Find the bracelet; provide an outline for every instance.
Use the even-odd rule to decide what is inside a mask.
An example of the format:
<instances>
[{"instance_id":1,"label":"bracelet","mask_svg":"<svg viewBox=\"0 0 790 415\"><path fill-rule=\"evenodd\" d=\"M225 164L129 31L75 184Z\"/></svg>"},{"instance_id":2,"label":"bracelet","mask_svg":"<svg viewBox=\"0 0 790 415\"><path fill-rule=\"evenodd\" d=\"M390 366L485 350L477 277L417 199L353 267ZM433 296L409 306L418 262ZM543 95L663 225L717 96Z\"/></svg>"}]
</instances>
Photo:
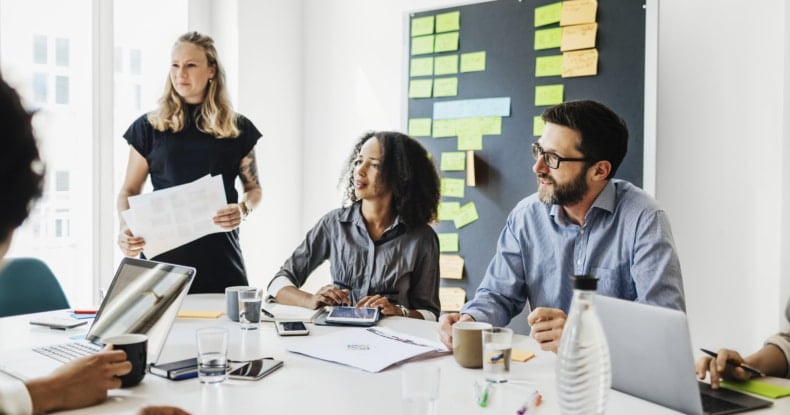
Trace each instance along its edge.
<instances>
[{"instance_id":1,"label":"bracelet","mask_svg":"<svg viewBox=\"0 0 790 415\"><path fill-rule=\"evenodd\" d=\"M404 306L402 305L398 305L398 306L401 310L403 318L404 317L408 317L408 313L409 313L408 309Z\"/></svg>"},{"instance_id":2,"label":"bracelet","mask_svg":"<svg viewBox=\"0 0 790 415\"><path fill-rule=\"evenodd\" d=\"M251 213L251 210L246 203L246 201L242 201L238 203L239 208L240 206L242 216L242 220L245 220L247 216Z\"/></svg>"}]
</instances>

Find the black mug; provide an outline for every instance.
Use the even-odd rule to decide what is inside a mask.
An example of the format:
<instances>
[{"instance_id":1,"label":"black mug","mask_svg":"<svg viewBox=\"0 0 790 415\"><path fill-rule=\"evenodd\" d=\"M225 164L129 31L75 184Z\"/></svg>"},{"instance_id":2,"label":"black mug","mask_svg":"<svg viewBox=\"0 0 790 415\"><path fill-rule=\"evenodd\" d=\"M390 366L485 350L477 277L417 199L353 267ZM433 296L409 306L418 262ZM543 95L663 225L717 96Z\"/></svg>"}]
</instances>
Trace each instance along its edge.
<instances>
[{"instance_id":1,"label":"black mug","mask_svg":"<svg viewBox=\"0 0 790 415\"><path fill-rule=\"evenodd\" d=\"M140 334L125 334L107 337L103 339L103 344L111 344L113 349L118 350L124 350L128 360L132 365L132 370L125 375L119 377L122 383L121 388L131 387L140 383L144 377L147 367L147 336Z\"/></svg>"}]
</instances>

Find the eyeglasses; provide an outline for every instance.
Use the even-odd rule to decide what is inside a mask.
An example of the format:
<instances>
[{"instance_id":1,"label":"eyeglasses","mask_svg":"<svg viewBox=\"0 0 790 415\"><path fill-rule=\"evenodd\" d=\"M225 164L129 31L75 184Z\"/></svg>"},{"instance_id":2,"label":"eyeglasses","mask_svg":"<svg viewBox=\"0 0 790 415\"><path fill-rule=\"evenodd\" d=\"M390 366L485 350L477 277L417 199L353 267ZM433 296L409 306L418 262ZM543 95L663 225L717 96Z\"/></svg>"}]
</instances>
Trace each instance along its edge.
<instances>
[{"instance_id":1,"label":"eyeglasses","mask_svg":"<svg viewBox=\"0 0 790 415\"><path fill-rule=\"evenodd\" d=\"M593 161L589 158L565 158L561 157L555 153L551 152L545 152L538 142L534 142L531 147L532 157L537 161L542 155L544 163L550 168L555 169L559 168L560 163L565 161L582 162Z\"/></svg>"}]
</instances>

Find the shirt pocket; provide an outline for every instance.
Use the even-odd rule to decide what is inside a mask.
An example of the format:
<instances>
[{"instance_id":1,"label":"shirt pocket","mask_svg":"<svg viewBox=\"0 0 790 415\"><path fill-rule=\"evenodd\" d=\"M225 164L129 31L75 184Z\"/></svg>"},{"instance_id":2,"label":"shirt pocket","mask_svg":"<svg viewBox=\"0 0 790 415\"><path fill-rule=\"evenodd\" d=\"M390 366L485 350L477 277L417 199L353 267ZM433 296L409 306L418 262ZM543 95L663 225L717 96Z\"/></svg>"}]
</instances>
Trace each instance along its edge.
<instances>
[{"instance_id":1,"label":"shirt pocket","mask_svg":"<svg viewBox=\"0 0 790 415\"><path fill-rule=\"evenodd\" d=\"M597 267L592 269L592 275L598 278L597 287L597 294L628 300L632 300L636 299L636 292L635 287L630 278L630 274L627 270Z\"/></svg>"}]
</instances>

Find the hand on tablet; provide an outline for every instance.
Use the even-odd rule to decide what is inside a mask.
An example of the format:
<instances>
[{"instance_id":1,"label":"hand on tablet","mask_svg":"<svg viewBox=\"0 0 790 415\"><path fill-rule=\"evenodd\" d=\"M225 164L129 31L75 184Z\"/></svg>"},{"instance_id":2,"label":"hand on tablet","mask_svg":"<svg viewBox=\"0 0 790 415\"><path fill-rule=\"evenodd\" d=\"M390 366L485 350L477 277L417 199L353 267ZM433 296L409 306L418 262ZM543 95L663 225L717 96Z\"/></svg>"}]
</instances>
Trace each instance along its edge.
<instances>
[{"instance_id":1,"label":"hand on tablet","mask_svg":"<svg viewBox=\"0 0 790 415\"><path fill-rule=\"evenodd\" d=\"M321 306L328 305L350 305L351 301L349 296L350 292L346 289L339 289L332 285L325 285L319 289L316 293L311 296L310 301L310 308L316 309Z\"/></svg>"},{"instance_id":2,"label":"hand on tablet","mask_svg":"<svg viewBox=\"0 0 790 415\"><path fill-rule=\"evenodd\" d=\"M354 307L362 307L379 308L382 315L387 316L393 315L402 316L403 314L399 307L389 302L388 298L380 295L375 295L371 296L367 296L361 299Z\"/></svg>"}]
</instances>

